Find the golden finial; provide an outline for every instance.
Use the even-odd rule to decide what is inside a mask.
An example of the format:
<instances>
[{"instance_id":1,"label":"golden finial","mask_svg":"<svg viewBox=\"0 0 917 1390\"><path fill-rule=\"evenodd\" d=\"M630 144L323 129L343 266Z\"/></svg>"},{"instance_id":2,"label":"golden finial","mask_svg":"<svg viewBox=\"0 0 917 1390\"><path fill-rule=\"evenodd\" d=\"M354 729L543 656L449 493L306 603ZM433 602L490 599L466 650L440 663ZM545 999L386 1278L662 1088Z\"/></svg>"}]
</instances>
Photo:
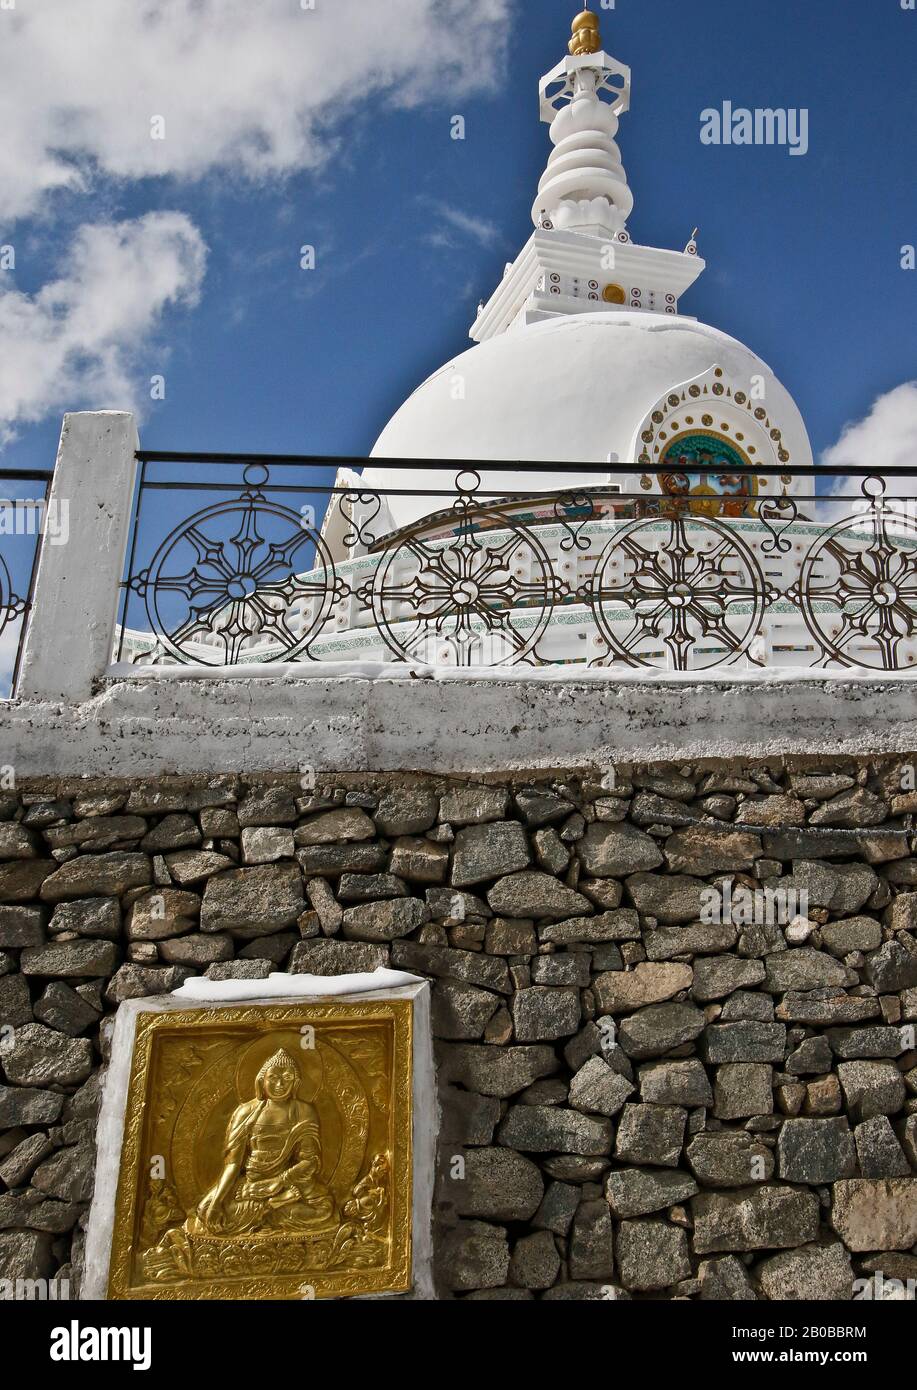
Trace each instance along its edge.
<instances>
[{"instance_id":1,"label":"golden finial","mask_svg":"<svg viewBox=\"0 0 917 1390\"><path fill-rule=\"evenodd\" d=\"M572 30L572 37L568 47L570 54L574 56L587 55L601 51L602 45L598 17L589 10L585 9L573 19Z\"/></svg>"}]
</instances>

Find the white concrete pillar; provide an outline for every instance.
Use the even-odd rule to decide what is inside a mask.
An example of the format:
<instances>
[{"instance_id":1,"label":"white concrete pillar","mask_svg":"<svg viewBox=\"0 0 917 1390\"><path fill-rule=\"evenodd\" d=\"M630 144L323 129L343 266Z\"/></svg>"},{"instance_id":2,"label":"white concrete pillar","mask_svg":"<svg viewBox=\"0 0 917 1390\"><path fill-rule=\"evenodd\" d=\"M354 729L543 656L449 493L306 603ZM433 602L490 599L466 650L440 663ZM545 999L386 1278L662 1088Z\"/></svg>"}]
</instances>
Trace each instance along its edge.
<instances>
[{"instance_id":1,"label":"white concrete pillar","mask_svg":"<svg viewBox=\"0 0 917 1390\"><path fill-rule=\"evenodd\" d=\"M106 411L65 414L50 495L49 513L60 536L43 536L32 607L27 624L17 695L22 698L72 702L86 700L110 663L135 483L138 437L133 415L127 413Z\"/></svg>"}]
</instances>

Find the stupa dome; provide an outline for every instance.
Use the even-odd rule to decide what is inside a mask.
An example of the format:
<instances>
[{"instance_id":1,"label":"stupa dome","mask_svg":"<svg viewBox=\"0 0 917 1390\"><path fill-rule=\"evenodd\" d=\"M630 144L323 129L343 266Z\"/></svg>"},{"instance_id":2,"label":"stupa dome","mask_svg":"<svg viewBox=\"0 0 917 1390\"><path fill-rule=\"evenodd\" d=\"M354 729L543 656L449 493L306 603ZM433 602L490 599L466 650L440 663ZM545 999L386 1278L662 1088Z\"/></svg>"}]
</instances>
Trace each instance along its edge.
<instances>
[{"instance_id":1,"label":"stupa dome","mask_svg":"<svg viewBox=\"0 0 917 1390\"><path fill-rule=\"evenodd\" d=\"M612 477L601 465L613 462L660 464L680 437L710 437L714 447L731 443L740 458L762 465L811 466L812 456L806 429L796 404L768 366L749 349L725 333L687 317L613 310L547 318L500 334L460 354L428 378L393 416L374 445L373 458L553 462L566 466L556 474L482 471L482 489L502 493L608 483ZM370 487L436 491L452 483L449 472L404 470L380 465L364 469L363 480ZM393 524L402 526L432 509L428 498L389 496Z\"/></svg>"}]
</instances>

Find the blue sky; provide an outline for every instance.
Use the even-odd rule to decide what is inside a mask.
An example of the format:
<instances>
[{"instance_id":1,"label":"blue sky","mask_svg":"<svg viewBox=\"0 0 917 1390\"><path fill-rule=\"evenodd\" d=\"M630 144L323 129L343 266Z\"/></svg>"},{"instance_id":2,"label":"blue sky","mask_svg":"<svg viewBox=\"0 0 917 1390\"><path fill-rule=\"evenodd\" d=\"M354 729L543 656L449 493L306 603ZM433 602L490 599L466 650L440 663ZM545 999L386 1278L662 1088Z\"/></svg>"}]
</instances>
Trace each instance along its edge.
<instances>
[{"instance_id":1,"label":"blue sky","mask_svg":"<svg viewBox=\"0 0 917 1390\"><path fill-rule=\"evenodd\" d=\"M198 25L203 70L125 55L129 81L99 95L70 94L78 113L64 138L51 98L58 34L77 8L103 22L110 0L18 0L15 14L0 13L0 82L31 56L21 163L7 158L5 175L21 215L0 222L0 243L16 247L16 270L0 272L0 406L6 401L4 468L52 462L63 409L142 406L141 439L147 448L363 455L413 386L464 346L478 299L487 297L531 230L529 210L550 145L538 118L537 79L563 56L575 5L553 0L475 0L475 18L460 0L318 0L315 13L292 16L297 0L263 0L263 51L250 39L253 65L271 67L270 41L277 45L278 99L326 82L327 94L293 142L278 108L271 156L245 105L265 100L256 81L236 111L223 91L209 99L206 61L211 39L241 13L240 0L154 3L167 24ZM622 0L602 15L604 46L633 70L632 106L618 138L636 203L628 226L636 241L681 249L696 224L708 269L681 307L746 342L775 369L801 405L817 456L888 393L917 377L917 272L901 270L901 246L917 241L916 13L891 0ZM811 149L800 159L779 148L703 146L699 113L726 100L747 107L807 107ZM42 111L50 150L68 138L65 188L24 188L37 164ZM116 247L97 230L153 215L146 241ZM81 321L49 362L42 337L69 313ZM165 116L168 137L155 147L145 129L151 109ZM893 425L911 439L916 431L910 397ZM338 55L333 82L315 58L326 43ZM316 270L300 270L299 249L315 245ZM165 400L149 400L149 378L165 377ZM450 117L465 116L466 140L450 139ZM93 60L95 30L80 36L67 27ZM441 48L417 31L423 11ZM97 278L87 289L85 257L92 256ZM22 25L4 46L3 23ZM214 80L224 50L212 43ZM112 320L98 328L98 299ZM159 253L170 259L155 286ZM243 60L235 90L250 81ZM387 43L380 74L373 52Z\"/></svg>"}]
</instances>

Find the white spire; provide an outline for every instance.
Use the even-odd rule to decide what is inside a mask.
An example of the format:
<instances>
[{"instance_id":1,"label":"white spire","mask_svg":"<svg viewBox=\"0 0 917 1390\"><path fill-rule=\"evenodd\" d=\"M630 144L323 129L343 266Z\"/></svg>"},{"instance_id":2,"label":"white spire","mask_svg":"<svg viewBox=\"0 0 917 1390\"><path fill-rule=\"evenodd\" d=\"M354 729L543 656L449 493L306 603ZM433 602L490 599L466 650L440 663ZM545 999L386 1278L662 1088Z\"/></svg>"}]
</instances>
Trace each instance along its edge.
<instances>
[{"instance_id":1,"label":"white spire","mask_svg":"<svg viewBox=\"0 0 917 1390\"><path fill-rule=\"evenodd\" d=\"M558 315L617 312L678 316L680 297L705 269L698 254L695 233L682 253L634 244L625 224L634 204L615 139L620 115L629 109L630 70L603 51L597 17L587 9L575 18L568 56L540 81L541 117L549 124L553 146L532 211L535 231L514 262L507 266L501 283L478 312L470 333L475 342Z\"/></svg>"},{"instance_id":2,"label":"white spire","mask_svg":"<svg viewBox=\"0 0 917 1390\"><path fill-rule=\"evenodd\" d=\"M602 50L597 16L585 9L574 21L569 56L542 78L540 85L541 119L550 123L550 138L554 145L531 212L536 228L545 225L545 219L556 228L615 233L623 229L634 203L615 139L621 114L629 108L630 70Z\"/></svg>"}]
</instances>

